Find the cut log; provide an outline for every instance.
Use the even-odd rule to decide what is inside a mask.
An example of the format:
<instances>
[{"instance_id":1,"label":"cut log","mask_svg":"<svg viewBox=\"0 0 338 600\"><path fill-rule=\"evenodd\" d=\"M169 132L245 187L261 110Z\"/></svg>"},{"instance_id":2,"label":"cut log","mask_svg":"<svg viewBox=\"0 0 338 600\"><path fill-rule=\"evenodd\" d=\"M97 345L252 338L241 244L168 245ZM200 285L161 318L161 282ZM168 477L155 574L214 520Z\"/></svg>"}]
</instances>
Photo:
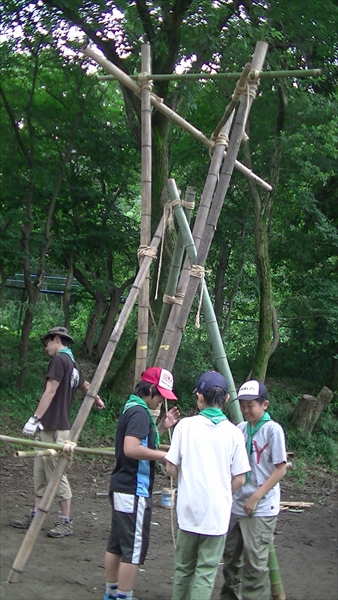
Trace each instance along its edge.
<instances>
[{"instance_id":1,"label":"cut log","mask_svg":"<svg viewBox=\"0 0 338 600\"><path fill-rule=\"evenodd\" d=\"M311 433L321 414L333 397L333 391L324 386L317 397L305 394L302 397L294 411L291 419L291 423L302 429Z\"/></svg>"}]
</instances>

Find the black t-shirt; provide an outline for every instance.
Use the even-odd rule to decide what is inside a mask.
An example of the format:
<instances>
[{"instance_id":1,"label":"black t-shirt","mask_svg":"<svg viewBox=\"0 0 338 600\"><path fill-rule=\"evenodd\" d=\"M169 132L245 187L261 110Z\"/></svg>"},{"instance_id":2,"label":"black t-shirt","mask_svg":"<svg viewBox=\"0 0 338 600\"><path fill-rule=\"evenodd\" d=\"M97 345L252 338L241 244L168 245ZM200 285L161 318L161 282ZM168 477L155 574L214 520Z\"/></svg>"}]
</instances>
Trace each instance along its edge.
<instances>
[{"instance_id":1,"label":"black t-shirt","mask_svg":"<svg viewBox=\"0 0 338 600\"><path fill-rule=\"evenodd\" d=\"M46 379L53 379L59 382L59 385L52 401L47 410L41 419L41 423L46 430L66 430L70 429L70 412L71 404L76 392L77 388L81 387L84 382L84 378L77 363L73 361L68 354L61 352L51 359L46 375Z\"/></svg>"},{"instance_id":2,"label":"black t-shirt","mask_svg":"<svg viewBox=\"0 0 338 600\"><path fill-rule=\"evenodd\" d=\"M120 415L118 423L115 444L115 452L116 464L111 477L110 492L121 492L146 497L151 497L154 478L155 461L142 460L138 460L126 457L123 450L124 438L126 435L135 437L140 439L143 446L153 449L155 449L155 433L153 427L146 410L141 406L136 406L128 409L125 413Z\"/></svg>"}]
</instances>

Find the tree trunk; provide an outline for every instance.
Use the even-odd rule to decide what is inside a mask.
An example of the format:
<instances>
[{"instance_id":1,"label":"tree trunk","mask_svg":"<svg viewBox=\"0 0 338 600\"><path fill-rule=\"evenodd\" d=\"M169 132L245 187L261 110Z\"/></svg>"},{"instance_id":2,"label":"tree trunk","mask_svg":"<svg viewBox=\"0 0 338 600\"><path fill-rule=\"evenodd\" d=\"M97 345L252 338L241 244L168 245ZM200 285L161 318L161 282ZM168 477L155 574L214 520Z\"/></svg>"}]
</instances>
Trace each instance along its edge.
<instances>
[{"instance_id":1,"label":"tree trunk","mask_svg":"<svg viewBox=\"0 0 338 600\"><path fill-rule=\"evenodd\" d=\"M304 394L295 409L291 419L291 423L300 429L311 433L321 414L333 397L333 391L324 386L317 397Z\"/></svg>"},{"instance_id":2,"label":"tree trunk","mask_svg":"<svg viewBox=\"0 0 338 600\"><path fill-rule=\"evenodd\" d=\"M272 154L270 173L270 182L273 188L265 197L261 197L256 184L249 178L249 187L254 206L255 250L255 256L260 292L259 323L258 338L251 376L264 382L268 366L269 358L278 345L279 339L275 309L273 302L272 283L269 253L269 230L272 217L272 211L279 178L282 153L281 142L281 135L284 129L286 111L288 103L288 97L282 83L278 87L279 108L277 116L275 142ZM244 141L243 146L247 164L251 167L251 158L248 141Z\"/></svg>"},{"instance_id":3,"label":"tree trunk","mask_svg":"<svg viewBox=\"0 0 338 600\"><path fill-rule=\"evenodd\" d=\"M95 304L92 310L88 321L85 338L81 348L80 352L92 358L95 341L95 337L99 326L100 326L102 317L107 307L107 301L103 294L97 291L94 296L95 300Z\"/></svg>"},{"instance_id":4,"label":"tree trunk","mask_svg":"<svg viewBox=\"0 0 338 600\"><path fill-rule=\"evenodd\" d=\"M64 325L68 330L70 326L70 313L71 291L71 285L73 277L73 258L71 255L67 262L68 266L67 276L65 284L65 288L64 293L62 297L62 303L64 315Z\"/></svg>"},{"instance_id":5,"label":"tree trunk","mask_svg":"<svg viewBox=\"0 0 338 600\"><path fill-rule=\"evenodd\" d=\"M19 353L19 371L16 382L17 387L20 392L22 391L27 367L27 360L28 352L29 336L31 329L37 300L39 293L39 287L35 283L31 283L28 287L25 285L28 296L28 305L25 311L24 321L23 323L21 335Z\"/></svg>"},{"instance_id":6,"label":"tree trunk","mask_svg":"<svg viewBox=\"0 0 338 600\"><path fill-rule=\"evenodd\" d=\"M110 292L111 301L106 316L105 321L103 326L98 340L94 348L94 352L95 358L100 359L108 342L111 332L112 332L117 313L118 313L120 303L121 289L114 287Z\"/></svg>"},{"instance_id":7,"label":"tree trunk","mask_svg":"<svg viewBox=\"0 0 338 600\"><path fill-rule=\"evenodd\" d=\"M338 348L337 346L335 355L332 358L331 370L330 375L330 387L333 391L334 393L338 393Z\"/></svg>"},{"instance_id":8,"label":"tree trunk","mask_svg":"<svg viewBox=\"0 0 338 600\"><path fill-rule=\"evenodd\" d=\"M3 264L1 264L0 267L1 282L0 289L0 306L4 305L3 304L4 295L7 278L5 272L5 270Z\"/></svg>"}]
</instances>

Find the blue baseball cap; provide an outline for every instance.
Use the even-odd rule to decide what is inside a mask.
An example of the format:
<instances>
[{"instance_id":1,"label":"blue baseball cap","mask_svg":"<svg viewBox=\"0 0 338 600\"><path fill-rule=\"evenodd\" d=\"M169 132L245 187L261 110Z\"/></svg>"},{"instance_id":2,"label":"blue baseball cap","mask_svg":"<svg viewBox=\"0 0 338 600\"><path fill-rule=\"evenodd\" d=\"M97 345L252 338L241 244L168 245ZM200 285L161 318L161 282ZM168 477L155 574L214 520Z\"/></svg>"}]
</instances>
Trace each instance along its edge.
<instances>
[{"instance_id":1,"label":"blue baseball cap","mask_svg":"<svg viewBox=\"0 0 338 600\"><path fill-rule=\"evenodd\" d=\"M215 387L221 387L226 395L228 389L227 382L223 375L215 371L210 371L201 375L198 380L194 392L198 392L204 394L206 394L210 388Z\"/></svg>"}]
</instances>

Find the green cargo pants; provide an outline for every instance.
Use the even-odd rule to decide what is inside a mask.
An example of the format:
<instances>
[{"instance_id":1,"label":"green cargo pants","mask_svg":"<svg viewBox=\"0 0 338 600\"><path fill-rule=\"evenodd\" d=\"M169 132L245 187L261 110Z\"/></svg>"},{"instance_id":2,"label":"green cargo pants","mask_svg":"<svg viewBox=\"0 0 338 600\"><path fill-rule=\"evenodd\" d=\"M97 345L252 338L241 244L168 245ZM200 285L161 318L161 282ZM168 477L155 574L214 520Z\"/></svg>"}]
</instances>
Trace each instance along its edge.
<instances>
[{"instance_id":1,"label":"green cargo pants","mask_svg":"<svg viewBox=\"0 0 338 600\"><path fill-rule=\"evenodd\" d=\"M184 531L179 529L176 542L174 583L172 595L172 600L210 600L219 563L222 557L226 535L214 536L210 536Z\"/></svg>"},{"instance_id":2,"label":"green cargo pants","mask_svg":"<svg viewBox=\"0 0 338 600\"><path fill-rule=\"evenodd\" d=\"M220 600L271 600L271 590L268 565L269 555L269 544L273 539L273 535L276 524L277 517L242 517L232 514L225 544L223 573L224 577L224 584L221 591Z\"/></svg>"}]
</instances>

